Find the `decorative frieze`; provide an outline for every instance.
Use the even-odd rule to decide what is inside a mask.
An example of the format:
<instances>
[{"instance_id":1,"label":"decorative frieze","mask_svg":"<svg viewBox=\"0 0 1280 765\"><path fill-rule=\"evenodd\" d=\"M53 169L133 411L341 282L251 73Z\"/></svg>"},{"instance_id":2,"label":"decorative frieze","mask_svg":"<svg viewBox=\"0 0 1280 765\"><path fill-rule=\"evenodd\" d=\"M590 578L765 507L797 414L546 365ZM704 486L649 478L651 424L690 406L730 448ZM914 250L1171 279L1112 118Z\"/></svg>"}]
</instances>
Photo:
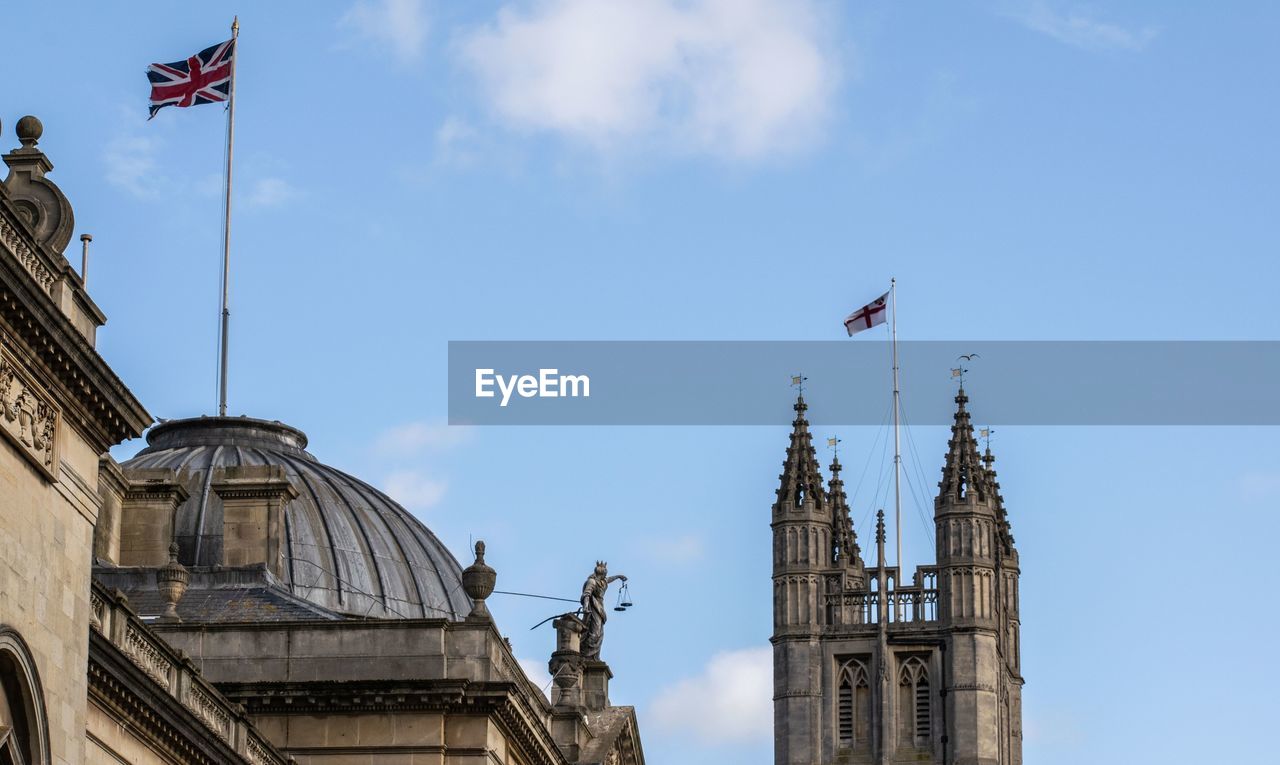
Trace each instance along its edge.
<instances>
[{"instance_id":1,"label":"decorative frieze","mask_svg":"<svg viewBox=\"0 0 1280 765\"><path fill-rule=\"evenodd\" d=\"M56 481L59 469L57 443L61 411L50 394L33 380L16 358L6 349L0 346L0 428L22 453L30 460L52 481Z\"/></svg>"}]
</instances>

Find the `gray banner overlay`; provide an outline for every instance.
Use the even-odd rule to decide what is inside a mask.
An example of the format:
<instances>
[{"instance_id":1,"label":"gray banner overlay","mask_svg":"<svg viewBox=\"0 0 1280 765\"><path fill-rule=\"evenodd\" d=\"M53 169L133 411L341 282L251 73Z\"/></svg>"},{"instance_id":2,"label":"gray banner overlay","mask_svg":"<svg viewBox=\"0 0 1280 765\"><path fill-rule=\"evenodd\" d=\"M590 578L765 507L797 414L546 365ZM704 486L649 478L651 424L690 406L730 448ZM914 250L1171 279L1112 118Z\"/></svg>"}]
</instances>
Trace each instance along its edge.
<instances>
[{"instance_id":1,"label":"gray banner overlay","mask_svg":"<svg viewBox=\"0 0 1280 765\"><path fill-rule=\"evenodd\" d=\"M450 424L501 425L778 425L790 422L796 390L790 383L793 375L803 374L810 420L823 424L878 425L886 421L891 401L891 348L889 342L855 339L829 342L623 341L454 341L449 343L448 402ZM951 422L957 383L950 370L962 367L975 421L995 425L1280 425L1280 342L1236 341L1078 341L1056 342L990 341L899 342L902 400L911 425L939 425Z\"/></svg>"}]
</instances>

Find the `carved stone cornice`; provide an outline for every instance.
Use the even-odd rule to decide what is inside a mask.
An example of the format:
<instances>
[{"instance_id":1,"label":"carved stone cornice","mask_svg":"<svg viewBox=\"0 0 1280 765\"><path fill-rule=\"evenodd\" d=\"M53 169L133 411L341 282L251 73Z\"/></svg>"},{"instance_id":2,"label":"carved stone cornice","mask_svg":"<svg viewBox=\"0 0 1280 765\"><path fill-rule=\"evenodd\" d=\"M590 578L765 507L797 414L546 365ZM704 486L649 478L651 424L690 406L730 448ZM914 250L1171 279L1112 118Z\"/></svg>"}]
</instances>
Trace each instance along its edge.
<instances>
[{"instance_id":1,"label":"carved stone cornice","mask_svg":"<svg viewBox=\"0 0 1280 765\"><path fill-rule=\"evenodd\" d=\"M0 256L0 345L7 349L33 377L41 380L63 409L63 415L88 439L95 450L101 452L122 441L139 436L153 419L96 351L47 295L37 290L35 284L13 259Z\"/></svg>"},{"instance_id":2,"label":"carved stone cornice","mask_svg":"<svg viewBox=\"0 0 1280 765\"><path fill-rule=\"evenodd\" d=\"M125 477L125 487L123 498L127 505L138 502L154 502L167 504L175 508L190 498L186 487L178 481L176 472L170 469L148 469L146 470L132 470Z\"/></svg>"},{"instance_id":3,"label":"carved stone cornice","mask_svg":"<svg viewBox=\"0 0 1280 765\"><path fill-rule=\"evenodd\" d=\"M62 411L51 394L41 385L37 383L12 352L0 346L0 429L27 458L51 481L57 481L59 473L59 426Z\"/></svg>"},{"instance_id":4,"label":"carved stone cornice","mask_svg":"<svg viewBox=\"0 0 1280 765\"><path fill-rule=\"evenodd\" d=\"M274 465L268 466L231 467L225 468L218 472L211 484L212 489L222 500L265 500L271 503L281 504L298 497L298 491L289 480L282 467Z\"/></svg>"},{"instance_id":5,"label":"carved stone cornice","mask_svg":"<svg viewBox=\"0 0 1280 765\"><path fill-rule=\"evenodd\" d=\"M0 183L0 341L14 353L37 379L44 382L64 410L64 416L101 452L122 441L140 435L152 418L95 351L94 347L58 304L66 299L65 289L73 291L72 299L86 309L98 325L105 320L85 293L79 278L63 255L51 247L54 237L40 242L32 228L35 223L20 215L21 195L16 199L5 185Z\"/></svg>"},{"instance_id":6,"label":"carved stone cornice","mask_svg":"<svg viewBox=\"0 0 1280 765\"><path fill-rule=\"evenodd\" d=\"M522 761L537 765L569 765L551 736L541 715L522 695L518 684L510 682L481 682L433 679L420 681L397 681L246 683L218 683L218 690L226 697L242 704L250 715L304 715L394 714L406 712L435 712L453 715L484 715L495 721L509 740L520 746Z\"/></svg>"},{"instance_id":7,"label":"carved stone cornice","mask_svg":"<svg viewBox=\"0 0 1280 765\"><path fill-rule=\"evenodd\" d=\"M100 491L105 490L123 497L128 488L128 482L118 462L108 454L104 454L99 460L98 484Z\"/></svg>"}]
</instances>

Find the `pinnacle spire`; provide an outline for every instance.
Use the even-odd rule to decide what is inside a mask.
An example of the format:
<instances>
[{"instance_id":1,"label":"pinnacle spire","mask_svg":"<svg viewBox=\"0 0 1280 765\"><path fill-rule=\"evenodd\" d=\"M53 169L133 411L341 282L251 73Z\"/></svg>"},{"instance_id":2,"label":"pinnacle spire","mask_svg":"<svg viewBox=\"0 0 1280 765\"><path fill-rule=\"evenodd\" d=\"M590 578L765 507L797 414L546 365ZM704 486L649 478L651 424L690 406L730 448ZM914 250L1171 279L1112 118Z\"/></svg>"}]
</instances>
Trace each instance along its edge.
<instances>
[{"instance_id":1,"label":"pinnacle spire","mask_svg":"<svg viewBox=\"0 0 1280 765\"><path fill-rule=\"evenodd\" d=\"M990 441L988 440L982 459L989 494L992 498L997 511L998 523L997 538L1007 553L1011 551L1014 543L1014 539L1011 532L1011 527L999 488L1000 487L994 467L995 458L990 447Z\"/></svg>"},{"instance_id":2,"label":"pinnacle spire","mask_svg":"<svg viewBox=\"0 0 1280 765\"><path fill-rule=\"evenodd\" d=\"M828 483L828 495L830 499L834 532L834 560L845 565L857 565L860 560L860 550L851 517L843 482L840 476L842 467L836 454L830 466L831 479Z\"/></svg>"},{"instance_id":3,"label":"pinnacle spire","mask_svg":"<svg viewBox=\"0 0 1280 765\"><path fill-rule=\"evenodd\" d=\"M807 405L800 393L793 407L796 413L783 470L779 477L781 482L777 496L778 503L790 501L797 508L801 507L806 499L812 499L818 509L826 508L826 495L806 416Z\"/></svg>"},{"instance_id":4,"label":"pinnacle spire","mask_svg":"<svg viewBox=\"0 0 1280 765\"><path fill-rule=\"evenodd\" d=\"M966 408L968 397L961 385L955 398L957 407L953 423L937 502L961 501L976 492L976 498L980 501L986 500L992 487L983 458L979 456L978 447L969 413Z\"/></svg>"},{"instance_id":5,"label":"pinnacle spire","mask_svg":"<svg viewBox=\"0 0 1280 765\"><path fill-rule=\"evenodd\" d=\"M886 564L885 553L885 534L884 511L881 509L877 511L876 517L875 538L877 549L877 567L883 568Z\"/></svg>"}]
</instances>

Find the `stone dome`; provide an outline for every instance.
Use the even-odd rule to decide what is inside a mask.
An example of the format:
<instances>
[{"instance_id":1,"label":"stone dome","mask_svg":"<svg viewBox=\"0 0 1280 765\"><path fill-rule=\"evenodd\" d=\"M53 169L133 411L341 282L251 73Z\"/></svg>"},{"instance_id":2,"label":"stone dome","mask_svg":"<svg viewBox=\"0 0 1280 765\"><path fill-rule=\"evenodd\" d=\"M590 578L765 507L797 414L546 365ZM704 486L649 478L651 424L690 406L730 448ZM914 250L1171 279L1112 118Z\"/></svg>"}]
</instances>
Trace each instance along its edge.
<instances>
[{"instance_id":1,"label":"stone dome","mask_svg":"<svg viewBox=\"0 0 1280 765\"><path fill-rule=\"evenodd\" d=\"M210 488L219 467L278 466L298 494L285 502L283 517L283 565L278 584L294 596L339 614L384 618L463 618L473 606L462 586L460 565L438 538L412 515L385 494L357 478L317 461L306 449L308 439L303 432L280 422L240 417L205 417L162 422L147 433L148 446L121 466L126 472L139 469L173 469L190 496L178 507L175 525L180 561L186 566L213 567L223 564L223 512L221 500Z\"/></svg>"}]
</instances>

